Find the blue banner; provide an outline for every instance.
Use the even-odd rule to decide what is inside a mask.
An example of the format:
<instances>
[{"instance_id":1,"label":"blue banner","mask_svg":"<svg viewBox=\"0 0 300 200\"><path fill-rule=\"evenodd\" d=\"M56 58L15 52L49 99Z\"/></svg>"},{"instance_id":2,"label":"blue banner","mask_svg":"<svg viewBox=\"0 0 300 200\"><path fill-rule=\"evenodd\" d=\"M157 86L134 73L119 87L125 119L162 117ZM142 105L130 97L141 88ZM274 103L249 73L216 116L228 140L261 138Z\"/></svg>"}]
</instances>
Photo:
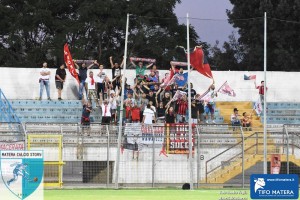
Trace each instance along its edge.
<instances>
[{"instance_id":1,"label":"blue banner","mask_svg":"<svg viewBox=\"0 0 300 200\"><path fill-rule=\"evenodd\" d=\"M252 199L298 199L299 194L298 181L298 175L292 174L252 174L250 180L250 195Z\"/></svg>"}]
</instances>

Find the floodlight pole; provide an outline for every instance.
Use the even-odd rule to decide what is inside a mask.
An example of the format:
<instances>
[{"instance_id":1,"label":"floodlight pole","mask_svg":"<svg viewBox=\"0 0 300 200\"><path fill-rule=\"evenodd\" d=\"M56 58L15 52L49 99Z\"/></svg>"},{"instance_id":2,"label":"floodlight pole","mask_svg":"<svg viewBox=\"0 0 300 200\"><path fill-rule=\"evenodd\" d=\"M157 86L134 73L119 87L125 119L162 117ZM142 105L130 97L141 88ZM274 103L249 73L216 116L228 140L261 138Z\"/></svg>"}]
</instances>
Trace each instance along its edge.
<instances>
[{"instance_id":1,"label":"floodlight pole","mask_svg":"<svg viewBox=\"0 0 300 200\"><path fill-rule=\"evenodd\" d=\"M188 78L187 82L188 86L188 123L189 147L189 159L190 177L190 190L193 190L193 164L192 149L192 145L193 145L192 140L192 136L191 117L191 94L190 75L190 51L189 26L189 15L187 12L187 49L188 73Z\"/></svg>"},{"instance_id":2,"label":"floodlight pole","mask_svg":"<svg viewBox=\"0 0 300 200\"><path fill-rule=\"evenodd\" d=\"M267 174L267 112L266 114L267 106L266 96L267 92L266 88L267 82L266 78L267 66L267 14L265 11L264 16L264 87L264 105L263 109L264 115L264 135L263 139L264 155L263 172L265 174Z\"/></svg>"},{"instance_id":3,"label":"floodlight pole","mask_svg":"<svg viewBox=\"0 0 300 200\"><path fill-rule=\"evenodd\" d=\"M118 189L119 168L120 162L120 158L121 142L122 134L123 110L124 98L125 80L126 73L127 57L127 48L128 38L129 20L129 14L127 14L126 29L125 41L124 58L123 73L122 77L121 96L120 110L119 121L118 141L117 152L116 162L115 181L115 189Z\"/></svg>"}]
</instances>

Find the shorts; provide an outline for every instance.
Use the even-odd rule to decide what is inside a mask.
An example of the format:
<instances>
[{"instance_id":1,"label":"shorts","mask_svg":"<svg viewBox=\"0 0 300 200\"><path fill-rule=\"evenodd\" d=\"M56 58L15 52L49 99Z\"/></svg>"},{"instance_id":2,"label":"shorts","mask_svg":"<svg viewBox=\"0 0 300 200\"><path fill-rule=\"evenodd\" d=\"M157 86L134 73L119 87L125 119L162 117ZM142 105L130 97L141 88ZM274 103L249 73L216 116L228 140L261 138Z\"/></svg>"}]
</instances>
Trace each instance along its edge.
<instances>
[{"instance_id":1,"label":"shorts","mask_svg":"<svg viewBox=\"0 0 300 200\"><path fill-rule=\"evenodd\" d=\"M63 87L63 82L59 81L55 81L55 84L57 89L61 89L62 91Z\"/></svg>"},{"instance_id":2,"label":"shorts","mask_svg":"<svg viewBox=\"0 0 300 200\"><path fill-rule=\"evenodd\" d=\"M214 114L215 109L214 108L214 104L207 104L204 109L205 113L208 114L209 113Z\"/></svg>"},{"instance_id":3,"label":"shorts","mask_svg":"<svg viewBox=\"0 0 300 200\"><path fill-rule=\"evenodd\" d=\"M96 93L95 89L89 89L88 92L88 98L90 101L93 96L93 99L97 99Z\"/></svg>"}]
</instances>

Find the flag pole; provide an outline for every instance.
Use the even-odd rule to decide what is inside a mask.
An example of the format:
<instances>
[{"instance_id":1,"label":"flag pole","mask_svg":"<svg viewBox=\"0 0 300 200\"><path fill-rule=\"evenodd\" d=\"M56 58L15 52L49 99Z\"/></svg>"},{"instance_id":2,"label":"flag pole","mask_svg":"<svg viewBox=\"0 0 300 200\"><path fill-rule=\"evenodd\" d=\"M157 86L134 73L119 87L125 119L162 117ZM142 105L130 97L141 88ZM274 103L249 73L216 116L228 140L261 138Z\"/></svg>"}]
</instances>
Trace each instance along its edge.
<instances>
[{"instance_id":1,"label":"flag pole","mask_svg":"<svg viewBox=\"0 0 300 200\"><path fill-rule=\"evenodd\" d=\"M125 41L124 58L123 73L122 77L121 96L120 110L119 121L118 140L117 152L115 174L115 189L118 189L119 166L120 164L120 155L121 143L122 135L123 109L124 100L125 84L126 69L127 61L127 48L128 38L129 20L129 14L127 14L126 29Z\"/></svg>"},{"instance_id":2,"label":"flag pole","mask_svg":"<svg viewBox=\"0 0 300 200\"><path fill-rule=\"evenodd\" d=\"M264 87L263 85L264 89L264 111L263 109L264 115L264 136L263 140L264 152L263 174L267 174L267 120L266 111L267 107L266 100L266 95L267 93L266 88L267 82L266 78L267 66L267 14L268 13L264 12Z\"/></svg>"},{"instance_id":3,"label":"flag pole","mask_svg":"<svg viewBox=\"0 0 300 200\"><path fill-rule=\"evenodd\" d=\"M190 51L189 26L189 15L187 12L187 51L188 71L188 81L187 79L188 85L188 123L189 147L189 157L190 175L190 190L193 190L193 167L192 148L192 136L191 117L191 96L190 75Z\"/></svg>"}]
</instances>

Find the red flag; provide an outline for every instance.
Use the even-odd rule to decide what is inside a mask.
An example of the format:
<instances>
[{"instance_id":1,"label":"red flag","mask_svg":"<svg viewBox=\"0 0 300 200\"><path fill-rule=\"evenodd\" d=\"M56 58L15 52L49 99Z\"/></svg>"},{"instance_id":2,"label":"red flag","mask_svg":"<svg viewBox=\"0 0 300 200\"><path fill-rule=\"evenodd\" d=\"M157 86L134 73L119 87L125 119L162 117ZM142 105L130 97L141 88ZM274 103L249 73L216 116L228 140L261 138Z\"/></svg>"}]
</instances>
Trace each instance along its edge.
<instances>
[{"instance_id":1,"label":"red flag","mask_svg":"<svg viewBox=\"0 0 300 200\"><path fill-rule=\"evenodd\" d=\"M213 78L213 76L211 72L210 66L207 61L206 59L203 51L202 48L196 47L196 49L190 55L190 62L193 67L200 73L209 78Z\"/></svg>"},{"instance_id":2,"label":"red flag","mask_svg":"<svg viewBox=\"0 0 300 200\"><path fill-rule=\"evenodd\" d=\"M64 60L67 67L71 75L76 79L79 84L80 82L78 76L78 74L76 70L75 69L74 62L73 62L71 54L68 47L68 46L67 42L64 46Z\"/></svg>"}]
</instances>

